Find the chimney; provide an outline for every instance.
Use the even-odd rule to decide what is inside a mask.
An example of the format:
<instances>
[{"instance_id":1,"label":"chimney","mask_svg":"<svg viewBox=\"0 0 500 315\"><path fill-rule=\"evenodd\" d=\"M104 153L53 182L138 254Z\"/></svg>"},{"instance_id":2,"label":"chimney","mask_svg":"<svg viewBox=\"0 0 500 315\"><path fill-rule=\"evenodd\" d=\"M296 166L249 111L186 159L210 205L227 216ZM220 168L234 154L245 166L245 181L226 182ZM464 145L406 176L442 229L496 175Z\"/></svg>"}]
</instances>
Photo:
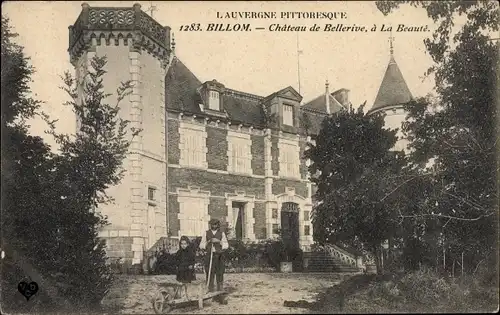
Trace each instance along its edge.
<instances>
[{"instance_id":1,"label":"chimney","mask_svg":"<svg viewBox=\"0 0 500 315\"><path fill-rule=\"evenodd\" d=\"M326 80L325 87L325 95L326 103L325 101L326 107L326 112L329 116L330 114L330 98L329 85L328 80Z\"/></svg>"}]
</instances>

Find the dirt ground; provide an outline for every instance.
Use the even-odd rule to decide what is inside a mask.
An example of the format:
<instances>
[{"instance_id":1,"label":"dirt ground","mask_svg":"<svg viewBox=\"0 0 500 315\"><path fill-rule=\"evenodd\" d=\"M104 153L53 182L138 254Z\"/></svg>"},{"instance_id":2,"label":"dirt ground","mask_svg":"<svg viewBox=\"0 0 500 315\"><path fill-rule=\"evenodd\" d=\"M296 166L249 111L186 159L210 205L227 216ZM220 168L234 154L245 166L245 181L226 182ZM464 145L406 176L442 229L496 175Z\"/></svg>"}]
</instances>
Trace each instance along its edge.
<instances>
[{"instance_id":1,"label":"dirt ground","mask_svg":"<svg viewBox=\"0 0 500 315\"><path fill-rule=\"evenodd\" d=\"M229 292L227 305L222 305L216 302L206 301L203 309L197 309L197 303L170 311L174 314L254 314L258 313L285 314L295 314L308 313L307 309L301 308L291 308L283 306L284 300L305 300L311 302L315 300L317 294L336 284L340 283L342 276L337 274L273 273L235 273L225 275L225 290ZM113 288L103 302L104 306L110 309L110 313L129 314L154 314L152 306L152 298L159 288L158 283L163 282L170 282L175 283L175 276L164 275L160 276L119 276ZM204 275L198 274L197 279L203 279Z\"/></svg>"}]
</instances>

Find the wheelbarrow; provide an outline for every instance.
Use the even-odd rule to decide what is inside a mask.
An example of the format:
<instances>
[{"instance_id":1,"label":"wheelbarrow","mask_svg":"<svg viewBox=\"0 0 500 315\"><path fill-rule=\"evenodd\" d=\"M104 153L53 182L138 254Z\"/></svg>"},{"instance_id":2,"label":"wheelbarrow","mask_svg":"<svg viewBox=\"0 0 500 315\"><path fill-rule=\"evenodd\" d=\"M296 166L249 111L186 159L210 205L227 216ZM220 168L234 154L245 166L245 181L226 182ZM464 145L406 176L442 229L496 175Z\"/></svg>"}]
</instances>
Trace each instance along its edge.
<instances>
[{"instance_id":1,"label":"wheelbarrow","mask_svg":"<svg viewBox=\"0 0 500 315\"><path fill-rule=\"evenodd\" d=\"M208 279L204 287L206 293L203 295L190 297L182 296L182 292L184 291L184 285L169 285L170 289L164 288L160 289L155 295L153 299L153 307L156 314L166 314L177 307L188 305L194 302L198 302L198 308L202 310L204 301L216 299L220 304L227 304L227 296L228 292L224 291L220 291L208 292L208 284L211 274L212 267L213 251L211 251L208 275Z\"/></svg>"}]
</instances>

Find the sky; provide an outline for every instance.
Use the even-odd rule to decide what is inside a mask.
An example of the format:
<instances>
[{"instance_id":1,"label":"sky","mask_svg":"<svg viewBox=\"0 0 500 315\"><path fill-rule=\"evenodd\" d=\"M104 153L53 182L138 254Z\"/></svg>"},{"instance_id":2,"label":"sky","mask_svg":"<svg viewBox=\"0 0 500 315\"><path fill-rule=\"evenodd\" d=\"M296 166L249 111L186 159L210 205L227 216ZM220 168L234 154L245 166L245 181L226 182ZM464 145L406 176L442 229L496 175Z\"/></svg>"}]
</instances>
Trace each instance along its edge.
<instances>
[{"instance_id":1,"label":"sky","mask_svg":"<svg viewBox=\"0 0 500 315\"><path fill-rule=\"evenodd\" d=\"M152 5L156 6L153 16L160 24L171 27L176 41L176 55L202 82L215 79L229 88L263 96L289 86L299 90L298 73L300 68L300 92L306 102L325 92L325 80L329 81L331 92L341 88L350 89L350 99L355 107L367 100L367 110L373 103L389 61L389 32L283 32L271 32L266 29L273 23L310 26L314 25L337 24L364 26L368 28L402 24L409 26L429 26L429 32L393 32L394 42L394 56L413 96L424 96L433 90L434 84L433 77L424 79L424 73L432 64L432 60L425 50L423 40L431 35L436 27L422 9L404 6L386 17L376 7L375 2L363 1L337 1L321 2L311 1L275 2L255 1L221 2L101 1L86 1L91 6L111 6L132 7L134 3L140 3L144 12ZM62 82L60 77L66 71L73 69L69 61L68 46L68 26L74 24L81 11L81 1L52 1L36 2L10 1L2 3L3 14L10 18L11 24L19 36L16 41L23 46L37 72L33 76L32 90L37 98L45 102L42 109L53 119L60 119L56 125L60 132L71 133L76 129L73 112L62 104L68 99L64 91L58 89ZM346 12L347 19L327 20L323 19L223 20L217 19L216 12L230 12L234 11L317 12ZM239 32L184 32L179 30L181 25L196 23L204 24L215 23L249 23L254 27L266 27L265 31ZM42 136L46 126L43 122L36 120L31 123L31 132ZM302 52L298 63L297 41Z\"/></svg>"}]
</instances>

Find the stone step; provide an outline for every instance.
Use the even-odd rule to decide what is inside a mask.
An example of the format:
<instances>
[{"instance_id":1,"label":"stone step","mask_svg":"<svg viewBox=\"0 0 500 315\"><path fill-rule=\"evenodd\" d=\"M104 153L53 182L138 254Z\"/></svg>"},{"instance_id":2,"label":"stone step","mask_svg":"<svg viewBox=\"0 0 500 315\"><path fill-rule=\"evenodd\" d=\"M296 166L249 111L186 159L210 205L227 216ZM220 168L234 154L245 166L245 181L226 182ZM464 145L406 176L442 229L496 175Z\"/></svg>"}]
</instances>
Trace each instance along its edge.
<instances>
[{"instance_id":1,"label":"stone step","mask_svg":"<svg viewBox=\"0 0 500 315\"><path fill-rule=\"evenodd\" d=\"M326 259L324 260L309 260L309 264L332 264L345 265L349 265L339 260L331 259Z\"/></svg>"},{"instance_id":2,"label":"stone step","mask_svg":"<svg viewBox=\"0 0 500 315\"><path fill-rule=\"evenodd\" d=\"M346 266L352 266L352 265L341 262L335 261L314 261L312 262L310 261L306 264L309 265L329 265Z\"/></svg>"},{"instance_id":3,"label":"stone step","mask_svg":"<svg viewBox=\"0 0 500 315\"><path fill-rule=\"evenodd\" d=\"M358 268L350 266L307 266L307 268L306 269L311 271L314 270L336 270L347 271L347 270L355 272L360 270Z\"/></svg>"},{"instance_id":4,"label":"stone step","mask_svg":"<svg viewBox=\"0 0 500 315\"><path fill-rule=\"evenodd\" d=\"M356 267L344 263L344 262L337 258L324 253L309 253L304 257L308 259L308 265L305 272L326 272L355 273L359 273L360 269Z\"/></svg>"},{"instance_id":5,"label":"stone step","mask_svg":"<svg viewBox=\"0 0 500 315\"><path fill-rule=\"evenodd\" d=\"M310 273L348 273L352 274L361 273L361 270L355 269L336 269L327 268L323 269L307 269L303 272Z\"/></svg>"}]
</instances>

